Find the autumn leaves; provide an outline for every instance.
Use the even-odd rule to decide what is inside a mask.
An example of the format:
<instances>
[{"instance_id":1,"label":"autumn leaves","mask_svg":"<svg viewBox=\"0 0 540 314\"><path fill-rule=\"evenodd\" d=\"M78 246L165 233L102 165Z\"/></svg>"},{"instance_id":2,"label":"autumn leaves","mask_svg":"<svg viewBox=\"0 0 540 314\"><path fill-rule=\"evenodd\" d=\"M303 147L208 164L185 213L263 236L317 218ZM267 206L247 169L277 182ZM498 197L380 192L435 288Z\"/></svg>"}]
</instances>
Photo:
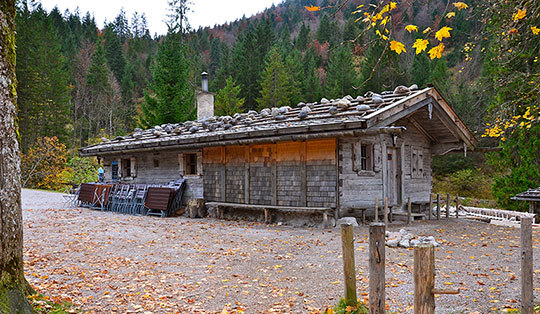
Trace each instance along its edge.
<instances>
[{"instance_id":1,"label":"autumn leaves","mask_svg":"<svg viewBox=\"0 0 540 314\"><path fill-rule=\"evenodd\" d=\"M389 23L392 19L392 11L398 7L396 2L391 2L386 5L382 2L377 5L370 5L368 10L363 12L364 5L359 5L352 14L362 14L355 22L361 21L367 24L367 30L374 29L377 36L384 41L389 41L389 49L399 55L404 52L408 53L404 43L392 38L392 32L396 30L388 27ZM444 26L435 32L430 26L421 31L424 37L415 39L412 47L417 55L427 50L430 59L440 59L445 49L444 39L451 37L452 28L448 26ZM452 2L454 11L446 13L444 16L448 21L456 16L456 11L470 8L465 2ZM514 21L518 21L524 18L527 14L527 10L518 8L516 13L513 16ZM403 28L410 34L420 31L417 25L410 24ZM321 10L321 7L311 5L304 8L312 12ZM531 25L531 31L537 36L540 32L540 28ZM430 38L434 32L433 38L430 43Z\"/></svg>"}]
</instances>

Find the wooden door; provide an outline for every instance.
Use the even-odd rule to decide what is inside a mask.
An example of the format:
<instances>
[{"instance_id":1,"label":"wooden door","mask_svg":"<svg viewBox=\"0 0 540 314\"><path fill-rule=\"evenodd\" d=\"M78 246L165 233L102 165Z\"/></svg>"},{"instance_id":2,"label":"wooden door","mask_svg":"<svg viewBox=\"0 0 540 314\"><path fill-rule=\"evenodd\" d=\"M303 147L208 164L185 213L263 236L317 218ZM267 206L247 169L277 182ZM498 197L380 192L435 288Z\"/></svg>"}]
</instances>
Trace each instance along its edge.
<instances>
[{"instance_id":1,"label":"wooden door","mask_svg":"<svg viewBox=\"0 0 540 314\"><path fill-rule=\"evenodd\" d=\"M390 206L399 205L401 202L401 160L399 150L399 148L387 147L387 154L386 158L387 166L387 191L388 203Z\"/></svg>"}]
</instances>

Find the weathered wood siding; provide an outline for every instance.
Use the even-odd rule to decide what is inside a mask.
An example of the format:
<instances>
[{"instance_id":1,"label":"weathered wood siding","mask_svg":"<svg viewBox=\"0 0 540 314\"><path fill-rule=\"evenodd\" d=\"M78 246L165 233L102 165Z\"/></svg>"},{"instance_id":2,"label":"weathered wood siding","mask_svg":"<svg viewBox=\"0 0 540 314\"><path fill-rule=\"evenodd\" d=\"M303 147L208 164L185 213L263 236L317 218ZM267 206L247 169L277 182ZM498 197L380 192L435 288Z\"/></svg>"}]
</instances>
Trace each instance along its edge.
<instances>
[{"instance_id":1,"label":"weathered wood siding","mask_svg":"<svg viewBox=\"0 0 540 314\"><path fill-rule=\"evenodd\" d=\"M209 201L222 201L263 205L326 207L335 207L337 190L336 139L325 139L323 140L279 142L274 144L266 144L204 148L204 155L204 170L205 178L204 182L205 198ZM207 177L208 173L213 180Z\"/></svg>"},{"instance_id":2,"label":"weathered wood siding","mask_svg":"<svg viewBox=\"0 0 540 314\"><path fill-rule=\"evenodd\" d=\"M112 181L111 174L112 174L111 165L114 160L119 161L119 175L123 166L121 165L122 159L130 159L132 164L132 177L120 177L120 181L127 183L162 184L166 184L171 181L181 178L182 176L183 160L179 160L179 153L172 151L163 151L158 153L146 152L136 153L128 155L114 156L108 156L104 157L103 162L105 173L105 181ZM203 198L203 175L195 175L183 176L186 183L186 188L184 192L184 202L192 198Z\"/></svg>"},{"instance_id":3,"label":"weathered wood siding","mask_svg":"<svg viewBox=\"0 0 540 314\"><path fill-rule=\"evenodd\" d=\"M360 138L344 137L339 139L339 206L342 210L350 208L356 208L373 209L377 197L379 201L379 207L383 206L384 198L389 192L389 180L387 170L388 164L384 164L388 160L387 152L394 151L399 164L396 175L398 176L398 192L400 201L395 205L403 205L409 196L412 202L427 203L431 192L432 179L430 142L413 126L406 121L399 121L396 125L404 126L408 129L397 137L395 145L391 135L381 135L365 136ZM360 162L360 144L372 144L373 171L358 171ZM422 153L422 174L413 176L411 164L412 148Z\"/></svg>"}]
</instances>

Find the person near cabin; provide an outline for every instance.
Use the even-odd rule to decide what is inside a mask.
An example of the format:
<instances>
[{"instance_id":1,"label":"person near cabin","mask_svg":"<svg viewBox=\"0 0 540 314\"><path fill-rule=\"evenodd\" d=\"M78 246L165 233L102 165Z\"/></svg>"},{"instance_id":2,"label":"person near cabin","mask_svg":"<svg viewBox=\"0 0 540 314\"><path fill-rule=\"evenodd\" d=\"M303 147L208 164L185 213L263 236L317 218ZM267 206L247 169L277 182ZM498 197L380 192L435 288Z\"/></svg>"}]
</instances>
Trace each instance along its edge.
<instances>
[{"instance_id":1,"label":"person near cabin","mask_svg":"<svg viewBox=\"0 0 540 314\"><path fill-rule=\"evenodd\" d=\"M98 182L100 182L100 183L104 181L104 170L101 164L100 163L100 167L98 169Z\"/></svg>"}]
</instances>

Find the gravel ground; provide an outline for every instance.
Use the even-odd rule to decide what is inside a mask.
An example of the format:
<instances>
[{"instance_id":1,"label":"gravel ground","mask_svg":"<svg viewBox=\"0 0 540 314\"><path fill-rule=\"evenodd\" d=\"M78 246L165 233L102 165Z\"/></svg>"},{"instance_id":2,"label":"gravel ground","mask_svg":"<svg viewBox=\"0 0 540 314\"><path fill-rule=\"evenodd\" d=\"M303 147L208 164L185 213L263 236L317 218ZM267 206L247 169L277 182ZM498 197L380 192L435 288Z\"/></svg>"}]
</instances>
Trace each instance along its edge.
<instances>
[{"instance_id":1,"label":"gravel ground","mask_svg":"<svg viewBox=\"0 0 540 314\"><path fill-rule=\"evenodd\" d=\"M68 300L87 313L218 313L225 309L231 313L316 313L336 303L343 293L340 229L311 229L212 219L162 218L130 216L81 208L75 209L64 208L62 194L23 189L25 273L30 283L39 291L56 299ZM415 223L405 229L416 235L432 235L443 245L436 249L436 287L461 289L460 296L445 295L436 298L437 313L477 311L483 313L519 305L520 283L519 229L496 226L474 221L450 219ZM386 262L387 302L392 312L412 312L413 292L413 250L400 248L387 248ZM357 227L355 244L359 298L366 298L368 289L368 227ZM536 259L534 265L535 298L540 297L539 230L535 229L533 242ZM393 224L388 229L396 232L405 225Z\"/></svg>"}]
</instances>

